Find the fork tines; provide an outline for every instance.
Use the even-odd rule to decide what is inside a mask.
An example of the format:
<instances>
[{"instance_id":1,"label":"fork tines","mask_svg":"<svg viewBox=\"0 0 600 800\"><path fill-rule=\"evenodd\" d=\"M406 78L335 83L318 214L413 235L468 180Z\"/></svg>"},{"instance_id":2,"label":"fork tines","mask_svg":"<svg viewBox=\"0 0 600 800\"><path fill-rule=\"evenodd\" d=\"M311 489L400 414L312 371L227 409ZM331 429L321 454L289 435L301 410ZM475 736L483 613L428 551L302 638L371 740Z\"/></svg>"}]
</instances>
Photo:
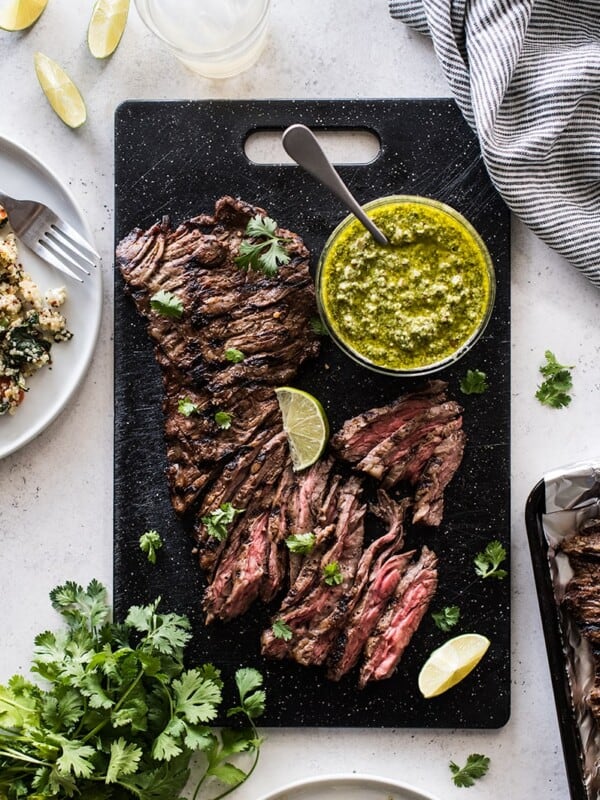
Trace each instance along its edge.
<instances>
[{"instance_id":1,"label":"fork tines","mask_svg":"<svg viewBox=\"0 0 600 800\"><path fill-rule=\"evenodd\" d=\"M82 283L82 278L70 269L71 266L83 273L90 275L88 266L96 266L99 255L79 233L67 223L62 220L58 223L54 222L50 226L38 240L36 249L38 254L58 269Z\"/></svg>"}]
</instances>

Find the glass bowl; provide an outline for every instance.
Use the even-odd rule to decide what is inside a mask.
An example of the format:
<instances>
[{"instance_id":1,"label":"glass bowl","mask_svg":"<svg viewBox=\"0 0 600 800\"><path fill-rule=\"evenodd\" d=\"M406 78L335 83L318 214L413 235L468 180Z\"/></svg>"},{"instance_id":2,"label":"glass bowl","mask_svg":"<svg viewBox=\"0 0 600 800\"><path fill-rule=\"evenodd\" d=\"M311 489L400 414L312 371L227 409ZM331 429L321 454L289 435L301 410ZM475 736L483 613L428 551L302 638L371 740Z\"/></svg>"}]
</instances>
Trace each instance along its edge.
<instances>
[{"instance_id":1,"label":"glass bowl","mask_svg":"<svg viewBox=\"0 0 600 800\"><path fill-rule=\"evenodd\" d=\"M420 196L394 195L377 199L362 206L391 241L388 247L379 246L353 215L346 217L329 236L318 262L316 280L318 308L324 323L333 340L344 353L362 366L387 375L404 376L421 376L437 371L455 362L471 349L481 336L490 319L495 299L495 276L493 264L485 244L473 226L455 209L438 201Z\"/></svg>"}]
</instances>

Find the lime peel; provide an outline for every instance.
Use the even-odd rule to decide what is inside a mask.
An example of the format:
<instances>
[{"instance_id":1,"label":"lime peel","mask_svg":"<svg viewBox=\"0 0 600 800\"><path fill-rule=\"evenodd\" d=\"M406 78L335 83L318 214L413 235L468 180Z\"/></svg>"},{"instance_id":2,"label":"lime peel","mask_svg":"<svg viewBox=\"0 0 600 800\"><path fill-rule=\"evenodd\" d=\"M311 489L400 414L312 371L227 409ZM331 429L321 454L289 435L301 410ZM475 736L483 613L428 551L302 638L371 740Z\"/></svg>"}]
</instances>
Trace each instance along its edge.
<instances>
[{"instance_id":1,"label":"lime peel","mask_svg":"<svg viewBox=\"0 0 600 800\"><path fill-rule=\"evenodd\" d=\"M68 75L57 63L41 52L36 52L34 56L34 62L36 73L42 89L51 106L55 112L65 124L72 128L80 127L86 120L87 115L85 103L78 89Z\"/></svg>"},{"instance_id":2,"label":"lime peel","mask_svg":"<svg viewBox=\"0 0 600 800\"><path fill-rule=\"evenodd\" d=\"M108 57L116 50L124 32L129 12L130 0L97 0L93 9L88 28L87 39L89 50L94 57L101 59Z\"/></svg>"},{"instance_id":3,"label":"lime peel","mask_svg":"<svg viewBox=\"0 0 600 800\"><path fill-rule=\"evenodd\" d=\"M490 640L481 634L467 633L451 638L440 647L433 651L425 663L418 676L418 683L419 689L425 698L438 696L459 683L476 667L487 651L490 645Z\"/></svg>"},{"instance_id":4,"label":"lime peel","mask_svg":"<svg viewBox=\"0 0 600 800\"><path fill-rule=\"evenodd\" d=\"M47 6L48 0L14 0L10 4L0 11L0 28L10 32L24 30L32 26L39 18Z\"/></svg>"},{"instance_id":5,"label":"lime peel","mask_svg":"<svg viewBox=\"0 0 600 800\"><path fill-rule=\"evenodd\" d=\"M326 414L319 400L307 392L293 387L280 387L275 390L283 419L283 426L288 438L292 463L294 471L301 471L316 462L322 454L326 446L329 436L329 426Z\"/></svg>"}]
</instances>

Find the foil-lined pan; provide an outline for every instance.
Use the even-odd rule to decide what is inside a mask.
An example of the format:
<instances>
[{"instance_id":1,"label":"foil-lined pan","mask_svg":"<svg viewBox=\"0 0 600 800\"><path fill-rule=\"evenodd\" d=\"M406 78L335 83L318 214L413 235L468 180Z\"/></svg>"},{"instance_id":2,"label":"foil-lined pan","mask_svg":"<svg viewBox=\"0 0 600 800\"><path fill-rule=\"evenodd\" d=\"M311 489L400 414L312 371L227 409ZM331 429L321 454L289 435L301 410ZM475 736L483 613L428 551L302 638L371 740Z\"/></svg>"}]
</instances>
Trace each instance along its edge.
<instances>
[{"instance_id":1,"label":"foil-lined pan","mask_svg":"<svg viewBox=\"0 0 600 800\"><path fill-rule=\"evenodd\" d=\"M560 550L561 543L577 532L586 520L600 517L600 460L572 465L547 473L529 495L526 508L526 523L531 554L566 766L572 800L600 800L600 721L595 720L586 701L587 695L594 685L595 665L589 644L581 635L574 621L562 604L567 584L573 575L568 556Z\"/></svg>"}]
</instances>

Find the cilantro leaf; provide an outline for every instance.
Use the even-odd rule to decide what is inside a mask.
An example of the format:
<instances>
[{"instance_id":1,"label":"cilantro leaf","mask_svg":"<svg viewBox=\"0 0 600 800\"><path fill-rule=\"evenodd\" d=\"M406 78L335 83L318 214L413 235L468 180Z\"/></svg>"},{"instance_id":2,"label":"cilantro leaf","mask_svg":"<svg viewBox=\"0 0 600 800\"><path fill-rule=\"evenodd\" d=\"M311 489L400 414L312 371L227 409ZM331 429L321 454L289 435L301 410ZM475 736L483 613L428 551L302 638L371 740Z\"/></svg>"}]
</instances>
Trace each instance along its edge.
<instances>
[{"instance_id":1,"label":"cilantro leaf","mask_svg":"<svg viewBox=\"0 0 600 800\"><path fill-rule=\"evenodd\" d=\"M546 362L540 366L539 371L545 379L538 387L535 395L538 400L543 404L553 408L560 408L568 406L572 399L570 394L573 384L570 370L574 367L560 364L553 353L548 350L545 353Z\"/></svg>"},{"instance_id":2,"label":"cilantro leaf","mask_svg":"<svg viewBox=\"0 0 600 800\"><path fill-rule=\"evenodd\" d=\"M89 777L93 774L94 768L93 764L90 759L96 752L94 747L87 745L75 740L70 740L64 737L55 735L54 738L60 745L62 751L60 756L56 760L56 766L59 772L66 774L72 773L75 777Z\"/></svg>"},{"instance_id":3,"label":"cilantro leaf","mask_svg":"<svg viewBox=\"0 0 600 800\"><path fill-rule=\"evenodd\" d=\"M504 579L508 574L506 570L500 568L500 564L507 558L506 550L498 540L494 540L488 543L484 551L477 554L474 560L476 574L483 579L490 577L498 579Z\"/></svg>"},{"instance_id":4,"label":"cilantro leaf","mask_svg":"<svg viewBox=\"0 0 600 800\"><path fill-rule=\"evenodd\" d=\"M470 368L460 382L460 390L465 394L482 394L488 389L487 376L485 372L478 370L470 370Z\"/></svg>"},{"instance_id":5,"label":"cilantro leaf","mask_svg":"<svg viewBox=\"0 0 600 800\"><path fill-rule=\"evenodd\" d=\"M196 403L192 402L190 398L186 396L186 397L178 399L178 412L182 414L183 416L188 417L194 414L198 414L200 409Z\"/></svg>"},{"instance_id":6,"label":"cilantro leaf","mask_svg":"<svg viewBox=\"0 0 600 800\"><path fill-rule=\"evenodd\" d=\"M316 535L312 532L305 532L307 533L292 534L285 539L285 544L291 552L305 555L310 553L314 547L316 540Z\"/></svg>"},{"instance_id":7,"label":"cilantro leaf","mask_svg":"<svg viewBox=\"0 0 600 800\"><path fill-rule=\"evenodd\" d=\"M231 413L220 410L214 414L214 419L218 427L225 430L230 429L233 416Z\"/></svg>"},{"instance_id":8,"label":"cilantro leaf","mask_svg":"<svg viewBox=\"0 0 600 800\"><path fill-rule=\"evenodd\" d=\"M285 641L291 640L292 636L292 631L290 627L280 619L276 619L273 623L271 627L274 637L282 639Z\"/></svg>"},{"instance_id":9,"label":"cilantro leaf","mask_svg":"<svg viewBox=\"0 0 600 800\"><path fill-rule=\"evenodd\" d=\"M309 319L309 325L312 332L320 336L328 336L329 332L327 328L322 320L320 316L315 315Z\"/></svg>"},{"instance_id":10,"label":"cilantro leaf","mask_svg":"<svg viewBox=\"0 0 600 800\"><path fill-rule=\"evenodd\" d=\"M92 580L86 589L71 581L57 587L51 591L50 596L53 608L58 611L68 622L86 627L91 630L99 627L109 618L110 610L106 602L106 590L98 581Z\"/></svg>"},{"instance_id":11,"label":"cilantro leaf","mask_svg":"<svg viewBox=\"0 0 600 800\"><path fill-rule=\"evenodd\" d=\"M324 566L322 571L323 575L323 581L330 586L340 585L343 581L343 577L339 563L336 561L332 561Z\"/></svg>"},{"instance_id":12,"label":"cilantro leaf","mask_svg":"<svg viewBox=\"0 0 600 800\"><path fill-rule=\"evenodd\" d=\"M460 618L460 610L458 606L454 605L455 606L446 606L438 612L432 612L432 617L437 627L444 632L449 632L458 622Z\"/></svg>"},{"instance_id":13,"label":"cilantro leaf","mask_svg":"<svg viewBox=\"0 0 600 800\"><path fill-rule=\"evenodd\" d=\"M227 537L228 533L228 527L234 520L237 515L243 513L244 509L237 509L229 502L225 502L217 509L206 516L202 517L201 521L206 527L208 535L220 541L224 541Z\"/></svg>"},{"instance_id":14,"label":"cilantro leaf","mask_svg":"<svg viewBox=\"0 0 600 800\"><path fill-rule=\"evenodd\" d=\"M123 776L134 773L138 770L139 762L142 756L143 752L141 748L135 744L127 742L123 737L120 737L112 742L110 748L110 758L106 772L105 783L113 783Z\"/></svg>"},{"instance_id":15,"label":"cilantro leaf","mask_svg":"<svg viewBox=\"0 0 600 800\"><path fill-rule=\"evenodd\" d=\"M229 710L228 716L238 713L243 713L251 720L259 716L264 712L265 700L265 693L262 687L263 679L261 674L256 669L250 668L237 669L235 676L235 681L238 689L240 700L240 706Z\"/></svg>"},{"instance_id":16,"label":"cilantro leaf","mask_svg":"<svg viewBox=\"0 0 600 800\"><path fill-rule=\"evenodd\" d=\"M184 309L182 300L176 294L164 290L160 290L151 297L150 303L151 309L163 316L171 318L179 319L183 314Z\"/></svg>"},{"instance_id":17,"label":"cilantro leaf","mask_svg":"<svg viewBox=\"0 0 600 800\"><path fill-rule=\"evenodd\" d=\"M139 543L140 548L147 556L148 561L153 564L156 564L157 552L163 545L162 539L157 530L148 530L140 536Z\"/></svg>"},{"instance_id":18,"label":"cilantro leaf","mask_svg":"<svg viewBox=\"0 0 600 800\"><path fill-rule=\"evenodd\" d=\"M465 766L461 768L455 762L451 761L449 767L452 774L452 781L458 787L469 787L473 786L476 780L482 777L488 772L490 761L489 757L478 754L470 754L467 759Z\"/></svg>"},{"instance_id":19,"label":"cilantro leaf","mask_svg":"<svg viewBox=\"0 0 600 800\"><path fill-rule=\"evenodd\" d=\"M235 364L239 363L244 361L246 356L241 350L234 348L229 348L225 350L225 356L226 360Z\"/></svg>"},{"instance_id":20,"label":"cilantro leaf","mask_svg":"<svg viewBox=\"0 0 600 800\"><path fill-rule=\"evenodd\" d=\"M220 687L210 679L205 677L196 670L188 670L182 674L181 678L173 681L173 687L176 699L175 712L181 714L189 723L207 722L212 721L217 715L217 710L222 698Z\"/></svg>"},{"instance_id":21,"label":"cilantro leaf","mask_svg":"<svg viewBox=\"0 0 600 800\"><path fill-rule=\"evenodd\" d=\"M277 274L279 266L289 263L290 257L284 246L286 240L276 235L277 223L269 217L257 215L248 222L245 232L245 238L240 242L239 255L234 261L240 268L246 270L253 269L262 272L270 278Z\"/></svg>"}]
</instances>

